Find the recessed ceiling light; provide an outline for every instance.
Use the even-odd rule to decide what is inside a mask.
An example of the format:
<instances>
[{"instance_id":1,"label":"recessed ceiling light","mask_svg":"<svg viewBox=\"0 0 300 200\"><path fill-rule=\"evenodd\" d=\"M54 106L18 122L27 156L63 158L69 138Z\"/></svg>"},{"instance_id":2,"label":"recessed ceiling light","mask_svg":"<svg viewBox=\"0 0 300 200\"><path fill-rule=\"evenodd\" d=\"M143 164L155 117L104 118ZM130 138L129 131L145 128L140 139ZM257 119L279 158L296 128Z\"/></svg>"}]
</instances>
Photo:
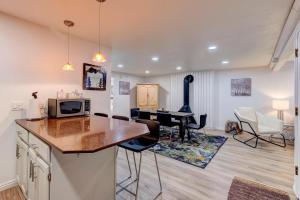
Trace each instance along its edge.
<instances>
[{"instance_id":1,"label":"recessed ceiling light","mask_svg":"<svg viewBox=\"0 0 300 200\"><path fill-rule=\"evenodd\" d=\"M229 64L229 61L228 60L224 60L223 59L222 64L225 65Z\"/></svg>"},{"instance_id":2,"label":"recessed ceiling light","mask_svg":"<svg viewBox=\"0 0 300 200\"><path fill-rule=\"evenodd\" d=\"M180 71L178 70L182 70L182 67L181 66L177 66L176 69L176 70Z\"/></svg>"},{"instance_id":3,"label":"recessed ceiling light","mask_svg":"<svg viewBox=\"0 0 300 200\"><path fill-rule=\"evenodd\" d=\"M218 46L216 45L209 45L208 48L209 51L212 52L217 50L218 48Z\"/></svg>"},{"instance_id":4,"label":"recessed ceiling light","mask_svg":"<svg viewBox=\"0 0 300 200\"><path fill-rule=\"evenodd\" d=\"M119 64L117 65L119 68L123 68L125 66L123 64Z\"/></svg>"},{"instance_id":5,"label":"recessed ceiling light","mask_svg":"<svg viewBox=\"0 0 300 200\"><path fill-rule=\"evenodd\" d=\"M159 57L158 56L154 56L151 58L153 62L158 62L159 61Z\"/></svg>"},{"instance_id":6,"label":"recessed ceiling light","mask_svg":"<svg viewBox=\"0 0 300 200\"><path fill-rule=\"evenodd\" d=\"M148 70L146 70L145 73L148 74L151 72Z\"/></svg>"}]
</instances>

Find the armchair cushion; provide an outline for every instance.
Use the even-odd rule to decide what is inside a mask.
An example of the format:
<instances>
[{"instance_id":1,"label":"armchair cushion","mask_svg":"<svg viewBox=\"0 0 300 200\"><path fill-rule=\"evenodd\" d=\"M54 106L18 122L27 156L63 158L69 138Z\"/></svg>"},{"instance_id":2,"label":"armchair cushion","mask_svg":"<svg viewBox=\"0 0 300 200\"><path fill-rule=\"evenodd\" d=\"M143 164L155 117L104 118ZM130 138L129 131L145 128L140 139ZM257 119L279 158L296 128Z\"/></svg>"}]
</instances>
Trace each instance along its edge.
<instances>
[{"instance_id":1,"label":"armchair cushion","mask_svg":"<svg viewBox=\"0 0 300 200\"><path fill-rule=\"evenodd\" d=\"M255 110L252 108L240 107L242 108L235 109L234 112L237 116L240 121L246 122L247 123L242 123L241 126L244 131L251 132L252 134L253 130L257 133L258 131L258 122L256 116ZM249 125L250 123L250 127Z\"/></svg>"},{"instance_id":2,"label":"armchair cushion","mask_svg":"<svg viewBox=\"0 0 300 200\"><path fill-rule=\"evenodd\" d=\"M264 127L268 127L268 128L273 130L273 132L282 132L283 128L283 121L274 117L264 115L258 112L256 112L259 126Z\"/></svg>"},{"instance_id":3,"label":"armchair cushion","mask_svg":"<svg viewBox=\"0 0 300 200\"><path fill-rule=\"evenodd\" d=\"M270 134L281 133L283 129L283 121L278 119L275 117L267 116L255 111L253 108L241 107L239 108L234 111L235 113L241 121L243 121L247 122L242 124L243 126L243 130L246 131L253 133L253 129L256 134ZM247 124L248 122L250 125L250 126Z\"/></svg>"}]
</instances>

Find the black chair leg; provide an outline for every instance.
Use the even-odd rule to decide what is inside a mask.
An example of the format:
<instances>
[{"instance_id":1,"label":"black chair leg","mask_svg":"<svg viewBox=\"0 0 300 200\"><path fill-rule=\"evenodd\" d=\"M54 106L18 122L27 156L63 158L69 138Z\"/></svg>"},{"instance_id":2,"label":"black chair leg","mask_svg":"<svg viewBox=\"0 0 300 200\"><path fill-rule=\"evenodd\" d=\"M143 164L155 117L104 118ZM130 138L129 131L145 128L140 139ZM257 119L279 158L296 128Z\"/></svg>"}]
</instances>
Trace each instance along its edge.
<instances>
[{"instance_id":1,"label":"black chair leg","mask_svg":"<svg viewBox=\"0 0 300 200\"><path fill-rule=\"evenodd\" d=\"M240 133L235 129L234 128L233 139L234 139L250 147L255 148L256 148L258 143L258 138L259 140L258 136L255 136L245 141L239 140L241 139L236 138L236 134L237 135ZM256 139L255 145L250 145L248 142L254 139L255 139Z\"/></svg>"},{"instance_id":2,"label":"black chair leg","mask_svg":"<svg viewBox=\"0 0 300 200\"><path fill-rule=\"evenodd\" d=\"M283 144L279 144L271 141L269 140L267 140L263 138L259 137L259 139L260 139L271 144L284 148L286 147L286 140L284 135L283 134L279 134L281 135L283 140Z\"/></svg>"},{"instance_id":3,"label":"black chair leg","mask_svg":"<svg viewBox=\"0 0 300 200\"><path fill-rule=\"evenodd\" d=\"M283 139L283 145L281 144L276 143L258 136L259 135L254 135L255 136L245 141L239 140L241 139L236 138L236 134L237 135L240 133L235 129L234 128L233 138L238 141L250 147L255 148L257 147L258 141L259 140L261 140L274 145L285 148L286 146L286 140L283 134L281 134L281 135ZM255 145L250 145L248 142L254 139L255 139L256 139ZM242 132L241 130L240 132ZM254 134L250 134L252 135Z\"/></svg>"},{"instance_id":4,"label":"black chair leg","mask_svg":"<svg viewBox=\"0 0 300 200\"><path fill-rule=\"evenodd\" d=\"M189 128L187 128L188 141L192 140L191 139L191 133Z\"/></svg>"}]
</instances>

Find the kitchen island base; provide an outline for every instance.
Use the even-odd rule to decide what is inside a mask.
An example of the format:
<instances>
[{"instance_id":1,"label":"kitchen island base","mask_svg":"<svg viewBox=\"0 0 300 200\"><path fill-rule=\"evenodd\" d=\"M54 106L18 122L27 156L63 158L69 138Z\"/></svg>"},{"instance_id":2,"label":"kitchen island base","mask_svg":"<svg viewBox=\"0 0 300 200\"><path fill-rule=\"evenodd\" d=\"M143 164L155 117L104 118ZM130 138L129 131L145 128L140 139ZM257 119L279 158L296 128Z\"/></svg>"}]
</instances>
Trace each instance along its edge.
<instances>
[{"instance_id":1,"label":"kitchen island base","mask_svg":"<svg viewBox=\"0 0 300 200\"><path fill-rule=\"evenodd\" d=\"M115 182L116 178L115 147L112 147L95 153L73 154L64 154L54 148L51 154L51 170L50 195L50 200L60 200L64 199L81 200L111 200L115 199Z\"/></svg>"}]
</instances>

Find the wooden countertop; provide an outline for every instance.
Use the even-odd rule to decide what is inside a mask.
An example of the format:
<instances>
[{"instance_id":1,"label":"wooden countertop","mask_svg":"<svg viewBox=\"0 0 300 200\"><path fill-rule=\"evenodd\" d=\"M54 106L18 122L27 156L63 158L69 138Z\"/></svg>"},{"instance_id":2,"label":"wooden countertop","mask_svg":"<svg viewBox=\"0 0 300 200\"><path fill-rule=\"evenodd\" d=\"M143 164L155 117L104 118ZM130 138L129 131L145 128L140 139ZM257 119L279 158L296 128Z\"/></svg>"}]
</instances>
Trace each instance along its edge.
<instances>
[{"instance_id":1,"label":"wooden countertop","mask_svg":"<svg viewBox=\"0 0 300 200\"><path fill-rule=\"evenodd\" d=\"M49 145L56 148L64 153L91 153L114 146L123 142L148 134L149 132L147 125L134 122L123 121L115 119L106 118L98 116L93 116L89 117L80 117L56 119L45 119L37 121L29 121L25 119L16 120L16 123L36 136Z\"/></svg>"}]
</instances>

